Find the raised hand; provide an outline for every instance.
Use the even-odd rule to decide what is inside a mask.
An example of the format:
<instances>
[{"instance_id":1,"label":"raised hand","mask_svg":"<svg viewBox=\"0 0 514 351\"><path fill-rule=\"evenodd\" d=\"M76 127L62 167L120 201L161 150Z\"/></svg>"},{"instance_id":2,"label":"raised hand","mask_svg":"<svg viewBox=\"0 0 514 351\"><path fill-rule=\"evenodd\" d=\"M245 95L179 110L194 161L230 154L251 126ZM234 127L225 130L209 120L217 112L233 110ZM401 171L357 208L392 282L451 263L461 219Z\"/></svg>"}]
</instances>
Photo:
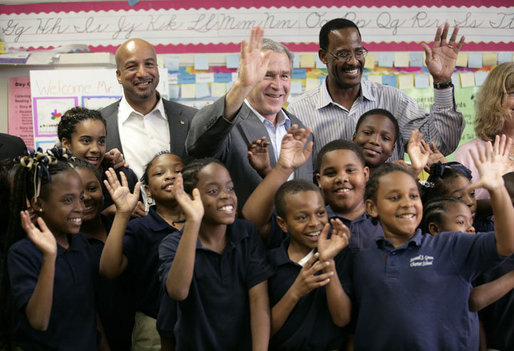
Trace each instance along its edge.
<instances>
[{"instance_id":1,"label":"raised hand","mask_svg":"<svg viewBox=\"0 0 514 351\"><path fill-rule=\"evenodd\" d=\"M427 162L425 166L425 169L428 173L430 170L430 166L435 163L439 162L443 163L447 163L447 161L444 155L439 151L434 142L432 142L428 145L430 146L430 151L429 149L430 154L428 158Z\"/></svg>"},{"instance_id":2,"label":"raised hand","mask_svg":"<svg viewBox=\"0 0 514 351\"><path fill-rule=\"evenodd\" d=\"M117 148L113 148L104 154L104 158L111 164L114 169L119 169L117 168L123 167L128 168L129 166L125 159L123 155Z\"/></svg>"},{"instance_id":3,"label":"raised hand","mask_svg":"<svg viewBox=\"0 0 514 351\"><path fill-rule=\"evenodd\" d=\"M172 194L178 203L181 207L186 217L186 221L195 221L199 222L202 220L204 212L204 208L201 200L199 191L197 188L193 189L192 198L184 191L183 184L183 179L181 174L177 174L172 190Z\"/></svg>"},{"instance_id":4,"label":"raised hand","mask_svg":"<svg viewBox=\"0 0 514 351\"><path fill-rule=\"evenodd\" d=\"M140 182L137 182L134 188L134 193L131 193L128 185L127 180L123 172L120 172L121 184L119 181L113 168L109 168L105 173L107 177L107 180L104 180L104 184L110 195L116 207L117 212L132 213L138 204L140 192Z\"/></svg>"},{"instance_id":5,"label":"raised hand","mask_svg":"<svg viewBox=\"0 0 514 351\"><path fill-rule=\"evenodd\" d=\"M44 255L57 255L57 243L55 238L51 231L49 230L44 221L40 216L37 219L38 228L33 224L30 218L30 215L28 211L21 211L20 215L21 219L21 223L22 227L25 231L30 240L42 251Z\"/></svg>"},{"instance_id":6,"label":"raised hand","mask_svg":"<svg viewBox=\"0 0 514 351\"><path fill-rule=\"evenodd\" d=\"M268 67L270 52L265 53L261 52L262 41L264 30L259 26L252 28L248 44L244 39L241 44L241 53L240 64L238 72L238 80L243 87L252 87L260 81L264 77Z\"/></svg>"},{"instance_id":7,"label":"raised hand","mask_svg":"<svg viewBox=\"0 0 514 351\"><path fill-rule=\"evenodd\" d=\"M326 285L330 282L330 278L335 272L326 272L318 275L314 275L318 272L329 266L329 262L324 262L318 261L319 253L316 253L309 259L301 270L291 288L291 292L299 299L307 294L311 291L319 287Z\"/></svg>"},{"instance_id":8,"label":"raised hand","mask_svg":"<svg viewBox=\"0 0 514 351\"><path fill-rule=\"evenodd\" d=\"M477 152L470 150L470 152L480 176L479 180L470 186L472 189L480 187L484 188L489 191L491 191L504 186L504 181L502 177L505 164L509 159L510 148L513 140L505 135L495 137L494 146L488 141L483 149L479 144Z\"/></svg>"},{"instance_id":9,"label":"raised hand","mask_svg":"<svg viewBox=\"0 0 514 351\"><path fill-rule=\"evenodd\" d=\"M459 27L456 25L448 43L446 39L448 35L450 25L447 21L444 26L445 27L439 26L437 29L433 45L431 49L426 43L422 44L426 54L426 65L430 73L434 77L434 82L439 83L447 82L451 80L451 76L455 69L458 54L464 42L465 38L463 35L457 43L456 43Z\"/></svg>"},{"instance_id":10,"label":"raised hand","mask_svg":"<svg viewBox=\"0 0 514 351\"><path fill-rule=\"evenodd\" d=\"M261 137L251 143L248 147L248 156L250 164L259 174L263 179L271 170L271 165L268 151L269 141L266 141L266 137Z\"/></svg>"},{"instance_id":11,"label":"raised hand","mask_svg":"<svg viewBox=\"0 0 514 351\"><path fill-rule=\"evenodd\" d=\"M278 164L287 169L297 169L307 162L311 155L313 145L312 141L308 143L306 147L305 146L312 129L308 127L299 129L297 124L293 124L286 135L282 138L281 151L279 157Z\"/></svg>"},{"instance_id":12,"label":"raised hand","mask_svg":"<svg viewBox=\"0 0 514 351\"><path fill-rule=\"evenodd\" d=\"M413 171L415 172L416 176L423 170L427 163L430 155L430 147L422 138L422 134L416 129L411 132L411 135L408 142L407 149L408 154L411 161L411 166Z\"/></svg>"},{"instance_id":13,"label":"raised hand","mask_svg":"<svg viewBox=\"0 0 514 351\"><path fill-rule=\"evenodd\" d=\"M348 245L350 238L350 232L348 228L338 219L331 219L330 222L332 226L332 233L330 239L328 238L328 234L330 230L329 224L326 224L322 231L318 240L318 251L320 255L320 261L328 261L334 258L342 249Z\"/></svg>"}]
</instances>

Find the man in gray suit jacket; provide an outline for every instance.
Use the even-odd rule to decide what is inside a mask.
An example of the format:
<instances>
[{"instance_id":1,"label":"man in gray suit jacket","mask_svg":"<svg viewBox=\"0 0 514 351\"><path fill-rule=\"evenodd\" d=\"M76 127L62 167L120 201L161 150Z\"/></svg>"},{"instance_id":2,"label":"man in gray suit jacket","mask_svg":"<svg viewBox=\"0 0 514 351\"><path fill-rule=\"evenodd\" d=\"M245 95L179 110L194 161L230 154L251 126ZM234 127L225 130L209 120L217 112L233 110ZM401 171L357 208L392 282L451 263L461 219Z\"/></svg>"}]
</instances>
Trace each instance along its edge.
<instances>
[{"instance_id":1,"label":"man in gray suit jacket","mask_svg":"<svg viewBox=\"0 0 514 351\"><path fill-rule=\"evenodd\" d=\"M155 50L152 45L141 39L130 39L121 45L116 53L117 79L123 87L124 95L121 100L104 108L100 111L107 122L107 150L117 148L124 154L127 161L139 178L142 174L145 164L151 160L159 151L168 150L186 160L188 159L185 149L185 141L191 120L197 110L162 98L156 88L159 82L159 74Z\"/></svg>"},{"instance_id":2,"label":"man in gray suit jacket","mask_svg":"<svg viewBox=\"0 0 514 351\"><path fill-rule=\"evenodd\" d=\"M248 159L248 146L263 136L272 143L267 147L272 168L278 159L282 138L293 124L303 127L301 122L282 108L289 94L292 69L292 55L286 47L281 44L268 39L262 39L263 31L259 26L252 30L248 45L243 40L238 79L228 93L222 98L198 111L193 120L186 142L186 150L192 157L216 157L224 163L230 172L238 199L238 208L242 207L251 193L263 178L252 167ZM313 180L312 164L309 160L305 165L295 171L294 178Z\"/></svg>"}]
</instances>

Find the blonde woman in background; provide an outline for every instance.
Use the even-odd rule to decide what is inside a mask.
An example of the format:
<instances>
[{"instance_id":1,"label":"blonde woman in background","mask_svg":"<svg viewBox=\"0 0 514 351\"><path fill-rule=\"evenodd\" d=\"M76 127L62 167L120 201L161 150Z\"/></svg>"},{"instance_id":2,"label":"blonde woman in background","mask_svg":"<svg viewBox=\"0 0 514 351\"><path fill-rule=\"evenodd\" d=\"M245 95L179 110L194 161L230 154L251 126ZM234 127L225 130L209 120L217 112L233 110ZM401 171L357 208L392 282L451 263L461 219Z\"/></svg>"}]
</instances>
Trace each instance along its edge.
<instances>
[{"instance_id":1,"label":"blonde woman in background","mask_svg":"<svg viewBox=\"0 0 514 351\"><path fill-rule=\"evenodd\" d=\"M509 137L514 138L514 62L508 62L497 66L490 72L479 92L476 99L474 127L477 138L459 147L456 151L454 160L463 164L472 171L472 184L478 180L478 174L470 154L470 150L476 151L479 146L484 147L486 142L494 140L496 135L504 134ZM513 144L508 158L506 157L502 174L514 171L514 146ZM475 195L477 199L489 199L488 193L482 189L476 189Z\"/></svg>"}]
</instances>

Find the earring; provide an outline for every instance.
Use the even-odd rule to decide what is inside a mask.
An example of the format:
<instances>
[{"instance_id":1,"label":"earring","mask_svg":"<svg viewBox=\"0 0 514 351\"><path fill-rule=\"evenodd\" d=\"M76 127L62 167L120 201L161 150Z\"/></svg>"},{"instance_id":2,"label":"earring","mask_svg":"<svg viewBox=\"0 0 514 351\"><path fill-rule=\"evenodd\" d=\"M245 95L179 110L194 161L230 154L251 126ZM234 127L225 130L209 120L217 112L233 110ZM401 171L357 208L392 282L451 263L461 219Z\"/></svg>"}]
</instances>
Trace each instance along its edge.
<instances>
[{"instance_id":1,"label":"earring","mask_svg":"<svg viewBox=\"0 0 514 351\"><path fill-rule=\"evenodd\" d=\"M41 213L43 212L43 209L41 208L39 208L38 212Z\"/></svg>"},{"instance_id":2,"label":"earring","mask_svg":"<svg viewBox=\"0 0 514 351\"><path fill-rule=\"evenodd\" d=\"M146 201L146 203L150 206L154 204L154 201L152 197L148 197Z\"/></svg>"}]
</instances>

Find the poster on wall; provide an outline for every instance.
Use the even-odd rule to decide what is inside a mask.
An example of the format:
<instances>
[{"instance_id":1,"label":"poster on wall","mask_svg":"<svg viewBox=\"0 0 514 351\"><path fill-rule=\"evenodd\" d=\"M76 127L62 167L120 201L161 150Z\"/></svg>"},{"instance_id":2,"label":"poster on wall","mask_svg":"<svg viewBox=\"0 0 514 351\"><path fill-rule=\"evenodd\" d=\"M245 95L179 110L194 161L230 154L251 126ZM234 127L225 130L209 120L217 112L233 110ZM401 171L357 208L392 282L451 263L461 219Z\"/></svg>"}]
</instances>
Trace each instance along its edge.
<instances>
[{"instance_id":1,"label":"poster on wall","mask_svg":"<svg viewBox=\"0 0 514 351\"><path fill-rule=\"evenodd\" d=\"M30 71L30 81L34 143L35 148L40 147L44 149L51 148L57 140L57 127L64 113L69 109L75 106L80 106L92 109L100 109L120 99L123 93L121 85L117 82L115 69L84 69L80 70L52 70ZM163 97L167 98L167 79L161 79L157 89L161 92ZM167 77L167 72L164 68L159 75Z\"/></svg>"},{"instance_id":2,"label":"poster on wall","mask_svg":"<svg viewBox=\"0 0 514 351\"><path fill-rule=\"evenodd\" d=\"M22 138L27 146L33 148L34 146L34 139L33 128L30 83L30 77L14 77L9 79L9 126L8 133Z\"/></svg>"}]
</instances>

